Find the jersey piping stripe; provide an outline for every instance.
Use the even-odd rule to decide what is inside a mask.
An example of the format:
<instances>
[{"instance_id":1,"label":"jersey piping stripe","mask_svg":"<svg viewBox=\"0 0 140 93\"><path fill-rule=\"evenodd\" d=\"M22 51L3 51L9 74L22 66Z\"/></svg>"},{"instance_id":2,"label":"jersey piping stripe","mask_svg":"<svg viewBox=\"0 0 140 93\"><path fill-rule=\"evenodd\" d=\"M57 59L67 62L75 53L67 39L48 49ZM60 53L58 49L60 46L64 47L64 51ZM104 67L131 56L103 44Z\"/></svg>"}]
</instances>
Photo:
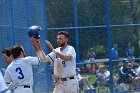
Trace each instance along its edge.
<instances>
[{"instance_id":1,"label":"jersey piping stripe","mask_svg":"<svg viewBox=\"0 0 140 93\"><path fill-rule=\"evenodd\" d=\"M39 61L38 65L40 65L41 62L39 57L37 57Z\"/></svg>"},{"instance_id":2,"label":"jersey piping stripe","mask_svg":"<svg viewBox=\"0 0 140 93\"><path fill-rule=\"evenodd\" d=\"M48 54L48 58L49 56L52 61L54 64L54 61Z\"/></svg>"},{"instance_id":3,"label":"jersey piping stripe","mask_svg":"<svg viewBox=\"0 0 140 93\"><path fill-rule=\"evenodd\" d=\"M9 90L7 89L4 90L0 92L0 93L4 93Z\"/></svg>"}]
</instances>

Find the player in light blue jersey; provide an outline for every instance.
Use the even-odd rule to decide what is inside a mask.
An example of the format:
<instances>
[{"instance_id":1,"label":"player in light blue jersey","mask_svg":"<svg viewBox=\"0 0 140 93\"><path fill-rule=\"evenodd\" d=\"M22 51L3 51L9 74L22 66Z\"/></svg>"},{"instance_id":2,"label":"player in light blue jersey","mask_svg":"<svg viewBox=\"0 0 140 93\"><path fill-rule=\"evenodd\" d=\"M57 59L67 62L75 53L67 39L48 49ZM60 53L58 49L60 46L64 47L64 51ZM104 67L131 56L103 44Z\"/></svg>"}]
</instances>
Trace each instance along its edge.
<instances>
[{"instance_id":1,"label":"player in light blue jersey","mask_svg":"<svg viewBox=\"0 0 140 93\"><path fill-rule=\"evenodd\" d=\"M32 65L38 65L40 62L40 58L36 57L29 57L31 56L25 57L25 53L24 49L21 45L17 45L13 47L12 50L12 55L14 59L8 67L7 67L4 77L6 83L9 84L10 88L14 90L13 92L16 93L33 93L32 89L33 83L33 76Z\"/></svg>"}]
</instances>

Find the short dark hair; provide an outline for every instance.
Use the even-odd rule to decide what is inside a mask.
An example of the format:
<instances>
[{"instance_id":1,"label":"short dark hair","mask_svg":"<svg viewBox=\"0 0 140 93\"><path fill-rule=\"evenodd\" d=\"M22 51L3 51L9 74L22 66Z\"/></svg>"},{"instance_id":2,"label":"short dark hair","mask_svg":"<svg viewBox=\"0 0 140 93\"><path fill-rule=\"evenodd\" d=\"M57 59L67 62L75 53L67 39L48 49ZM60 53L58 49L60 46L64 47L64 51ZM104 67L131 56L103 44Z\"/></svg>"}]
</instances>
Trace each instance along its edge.
<instances>
[{"instance_id":1,"label":"short dark hair","mask_svg":"<svg viewBox=\"0 0 140 93\"><path fill-rule=\"evenodd\" d=\"M9 58L10 55L12 55L12 48L5 48L2 50L2 54L6 54Z\"/></svg>"},{"instance_id":2,"label":"short dark hair","mask_svg":"<svg viewBox=\"0 0 140 93\"><path fill-rule=\"evenodd\" d=\"M21 52L23 52L23 50L21 45L17 45L17 43L12 49L12 54L14 58L18 58L19 57Z\"/></svg>"},{"instance_id":3,"label":"short dark hair","mask_svg":"<svg viewBox=\"0 0 140 93\"><path fill-rule=\"evenodd\" d=\"M69 36L68 32L64 31L60 31L59 30L58 35L62 35L60 34L67 36L65 37L69 38Z\"/></svg>"}]
</instances>

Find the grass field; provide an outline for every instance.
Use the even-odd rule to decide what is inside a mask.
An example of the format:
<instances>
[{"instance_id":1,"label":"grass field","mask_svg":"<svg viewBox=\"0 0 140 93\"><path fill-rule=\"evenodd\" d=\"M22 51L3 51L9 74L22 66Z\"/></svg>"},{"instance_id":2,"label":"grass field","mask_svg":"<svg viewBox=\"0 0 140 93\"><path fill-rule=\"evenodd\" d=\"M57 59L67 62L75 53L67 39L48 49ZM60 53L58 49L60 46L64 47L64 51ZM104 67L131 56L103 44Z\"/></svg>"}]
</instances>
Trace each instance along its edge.
<instances>
[{"instance_id":1,"label":"grass field","mask_svg":"<svg viewBox=\"0 0 140 93\"><path fill-rule=\"evenodd\" d=\"M86 73L82 73L80 74L84 77L88 76L89 78L90 83L93 84L95 82L96 78L96 74L94 73L88 73L84 72ZM90 64L89 64L86 65L89 70L91 66Z\"/></svg>"},{"instance_id":2,"label":"grass field","mask_svg":"<svg viewBox=\"0 0 140 93\"><path fill-rule=\"evenodd\" d=\"M89 78L90 83L93 84L96 79L96 75L94 73L91 73L87 74L81 74L83 77L88 76Z\"/></svg>"}]
</instances>

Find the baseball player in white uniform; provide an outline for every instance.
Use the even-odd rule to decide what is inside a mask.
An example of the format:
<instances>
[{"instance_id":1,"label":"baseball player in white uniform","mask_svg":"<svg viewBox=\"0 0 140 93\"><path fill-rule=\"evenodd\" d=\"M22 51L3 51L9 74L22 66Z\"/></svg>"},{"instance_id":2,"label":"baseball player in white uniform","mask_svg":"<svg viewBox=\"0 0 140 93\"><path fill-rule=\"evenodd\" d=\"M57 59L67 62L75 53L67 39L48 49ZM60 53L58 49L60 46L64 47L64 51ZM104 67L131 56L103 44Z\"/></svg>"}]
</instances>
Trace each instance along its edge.
<instances>
[{"instance_id":1,"label":"baseball player in white uniform","mask_svg":"<svg viewBox=\"0 0 140 93\"><path fill-rule=\"evenodd\" d=\"M75 49L71 46L67 44L69 36L67 32L65 31L62 31L58 32L57 40L58 48L54 49L52 45L49 41L46 40L46 42L48 45L48 46L52 52L50 53L46 56L40 46L40 45L39 41L35 38L33 38L32 37L31 42L34 47L36 51L38 56L40 57L42 61L47 62L49 61L54 63L54 73L56 81L56 83L53 93L78 93L79 87L78 82L76 78L76 54Z\"/></svg>"},{"instance_id":2,"label":"baseball player in white uniform","mask_svg":"<svg viewBox=\"0 0 140 93\"><path fill-rule=\"evenodd\" d=\"M16 46L12 48L12 54L14 59L8 67L7 67L4 77L6 83L9 84L10 89L14 89L14 93L33 93L32 89L33 83L33 76L32 65L38 65L40 62L40 58L38 57L25 57L25 53L23 47L19 45L16 45Z\"/></svg>"},{"instance_id":3,"label":"baseball player in white uniform","mask_svg":"<svg viewBox=\"0 0 140 93\"><path fill-rule=\"evenodd\" d=\"M13 60L14 59L12 55L12 48L6 48L2 50L2 56L4 61L9 65Z\"/></svg>"},{"instance_id":4,"label":"baseball player in white uniform","mask_svg":"<svg viewBox=\"0 0 140 93\"><path fill-rule=\"evenodd\" d=\"M7 86L2 75L1 71L0 70L0 93L10 93L10 91L9 91Z\"/></svg>"}]
</instances>

